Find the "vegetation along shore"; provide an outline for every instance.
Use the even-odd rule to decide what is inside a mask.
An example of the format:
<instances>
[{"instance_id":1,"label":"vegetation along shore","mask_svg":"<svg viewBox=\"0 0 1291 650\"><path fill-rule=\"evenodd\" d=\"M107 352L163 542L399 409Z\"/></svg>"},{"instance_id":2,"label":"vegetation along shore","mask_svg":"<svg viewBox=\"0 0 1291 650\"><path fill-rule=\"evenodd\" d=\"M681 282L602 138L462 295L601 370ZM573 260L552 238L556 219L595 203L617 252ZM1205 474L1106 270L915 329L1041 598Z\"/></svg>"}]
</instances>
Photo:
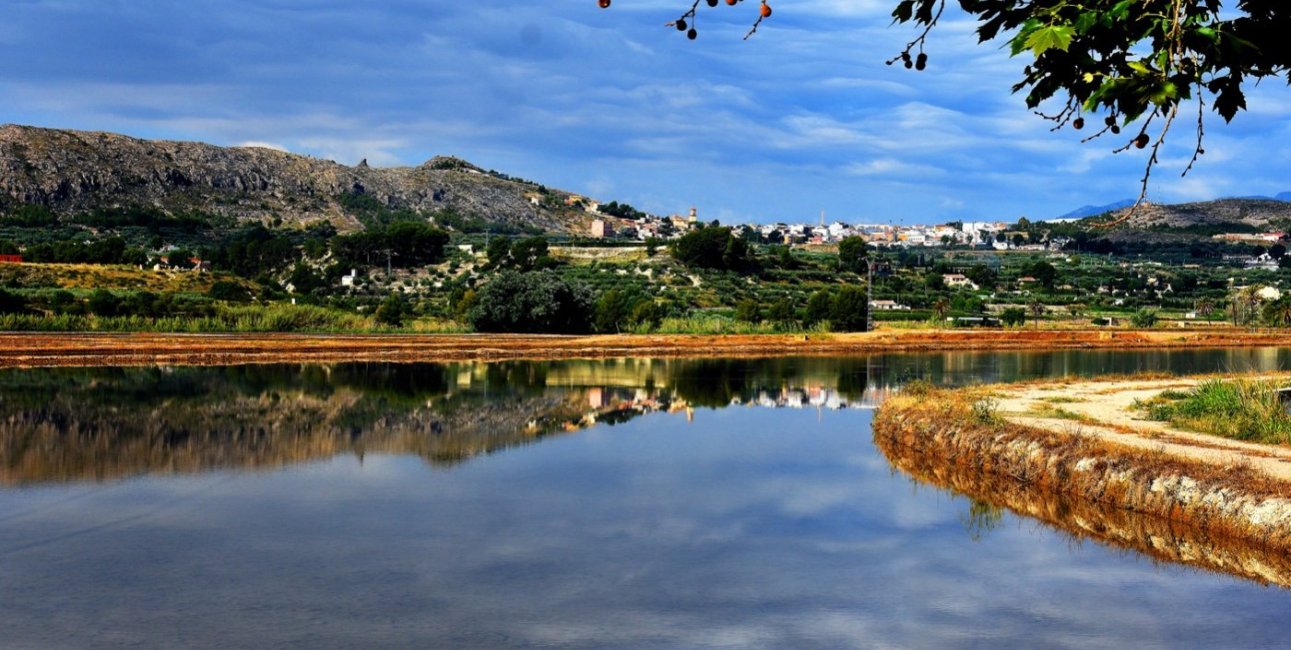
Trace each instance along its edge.
<instances>
[{"instance_id":1,"label":"vegetation along shore","mask_svg":"<svg viewBox=\"0 0 1291 650\"><path fill-rule=\"evenodd\" d=\"M1284 558L1291 545L1291 453L1283 438L1263 436L1251 428L1223 431L1204 425L1216 416L1268 418L1267 400L1291 379L1282 375L1254 379L1247 377L1137 377L1068 382L1040 382L943 390L917 384L881 406L874 423L875 442L891 461L921 481L958 490L982 502L976 508L988 526L992 509L1008 508L1071 532L1144 552L1155 557L1194 564L1290 587L1291 576ZM1180 410L1190 412L1191 419L1176 418Z\"/></svg>"},{"instance_id":2,"label":"vegetation along shore","mask_svg":"<svg viewBox=\"0 0 1291 650\"><path fill-rule=\"evenodd\" d=\"M846 223L717 223L686 207L670 215L649 214L625 203L578 195L442 156L419 166L387 169L351 166L265 149L140 140L114 134L0 126L0 168L16 170L0 179L0 331L416 333L729 334L856 332L874 328L1077 327L1160 329L1291 326L1290 202L1267 197L1142 208L1131 220L1114 211L1055 221L1016 219L917 225Z\"/></svg>"},{"instance_id":3,"label":"vegetation along shore","mask_svg":"<svg viewBox=\"0 0 1291 650\"><path fill-rule=\"evenodd\" d=\"M1180 349L1291 346L1291 332L1272 330L1259 332L1227 329L1200 331L1010 330L943 330L913 329L842 334L683 335L615 335L347 334L291 334L269 333L212 334L129 333L0 333L0 367L260 363L348 361L448 361L636 357L752 357L807 356L901 352L1083 349Z\"/></svg>"}]
</instances>

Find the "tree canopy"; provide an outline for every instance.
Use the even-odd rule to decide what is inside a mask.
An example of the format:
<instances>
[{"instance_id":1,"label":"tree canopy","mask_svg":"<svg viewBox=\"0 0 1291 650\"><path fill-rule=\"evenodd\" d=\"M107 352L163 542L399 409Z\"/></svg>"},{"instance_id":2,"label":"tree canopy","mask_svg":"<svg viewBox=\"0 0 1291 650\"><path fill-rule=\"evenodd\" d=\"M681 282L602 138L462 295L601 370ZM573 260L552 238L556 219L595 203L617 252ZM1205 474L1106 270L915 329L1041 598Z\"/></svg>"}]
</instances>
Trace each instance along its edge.
<instances>
[{"instance_id":1,"label":"tree canopy","mask_svg":"<svg viewBox=\"0 0 1291 650\"><path fill-rule=\"evenodd\" d=\"M1026 106L1035 109L1051 99L1057 102L1058 111L1042 115L1060 127L1085 128L1085 113L1102 114L1103 120L1088 140L1107 134L1115 136L1132 123L1138 125L1116 151L1152 147L1144 179L1144 192L1158 151L1185 101L1196 101L1196 148L1184 174L1204 151L1203 144L1206 102L1227 122L1247 106L1243 84L1269 77L1285 76L1291 68L1291 48L1284 35L1291 22L1291 5L1281 0L1238 0L1235 7L1224 9L1218 0L962 0L959 6L978 21L977 36L982 43L1004 38L1012 54L1029 59L1013 91L1026 93ZM892 14L896 23L913 23L921 31L891 63L900 60L908 67L926 66L925 41L945 10L946 0L900 0Z\"/></svg>"},{"instance_id":2,"label":"tree canopy","mask_svg":"<svg viewBox=\"0 0 1291 650\"><path fill-rule=\"evenodd\" d=\"M1208 107L1228 122L1247 106L1245 87L1268 77L1287 77L1291 83L1291 42L1284 35L1291 26L1291 4L1283 0L1238 0L1226 7L1221 0L959 0L958 7L976 21L979 42L1003 41L1013 56L1026 60L1013 91L1025 94L1025 104L1059 128L1090 129L1086 141L1105 136L1113 137L1116 152L1150 148L1139 200L1143 200L1159 150L1185 103L1195 102L1195 149L1183 173L1187 173L1204 152L1205 118ZM887 64L901 62L905 67L923 70L929 63L925 43L947 9L947 0L899 0L891 13L895 23L915 26L917 35ZM673 26L694 38L693 19L701 0L696 0ZM747 37L771 14L765 0ZM1099 115L1101 119L1087 125L1086 115ZM721 4L716 0L706 0L710 8ZM610 7L609 0L601 0L600 7ZM728 6L744 0L726 0Z\"/></svg>"}]
</instances>

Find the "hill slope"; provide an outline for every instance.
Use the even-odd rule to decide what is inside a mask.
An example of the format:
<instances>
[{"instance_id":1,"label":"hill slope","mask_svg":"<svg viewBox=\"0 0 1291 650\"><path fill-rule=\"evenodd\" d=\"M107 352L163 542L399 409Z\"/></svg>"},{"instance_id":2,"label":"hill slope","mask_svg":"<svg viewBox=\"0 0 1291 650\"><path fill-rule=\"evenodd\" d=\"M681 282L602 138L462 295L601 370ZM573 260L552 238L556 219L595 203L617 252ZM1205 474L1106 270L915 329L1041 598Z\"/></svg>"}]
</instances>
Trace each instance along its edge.
<instances>
[{"instance_id":1,"label":"hill slope","mask_svg":"<svg viewBox=\"0 0 1291 650\"><path fill-rule=\"evenodd\" d=\"M459 159L438 157L416 167L372 168L364 163L354 166L264 148L222 147L199 143L143 140L116 134L0 125L0 210L23 204L44 205L60 215L113 207L156 207L172 214L196 210L246 221L306 222L328 220L343 228L359 227L353 210L346 211L341 199L359 197L366 204L413 211L428 215L445 210L500 225L557 232L582 230L587 219L581 211L565 208L567 193L486 172Z\"/></svg>"},{"instance_id":2,"label":"hill slope","mask_svg":"<svg viewBox=\"0 0 1291 650\"><path fill-rule=\"evenodd\" d=\"M1249 230L1280 229L1291 223L1291 203L1272 199L1229 198L1212 201L1172 205L1144 204L1121 228L1125 230L1148 230L1152 229L1189 230L1235 228ZM1123 209L1116 214L1124 214Z\"/></svg>"}]
</instances>

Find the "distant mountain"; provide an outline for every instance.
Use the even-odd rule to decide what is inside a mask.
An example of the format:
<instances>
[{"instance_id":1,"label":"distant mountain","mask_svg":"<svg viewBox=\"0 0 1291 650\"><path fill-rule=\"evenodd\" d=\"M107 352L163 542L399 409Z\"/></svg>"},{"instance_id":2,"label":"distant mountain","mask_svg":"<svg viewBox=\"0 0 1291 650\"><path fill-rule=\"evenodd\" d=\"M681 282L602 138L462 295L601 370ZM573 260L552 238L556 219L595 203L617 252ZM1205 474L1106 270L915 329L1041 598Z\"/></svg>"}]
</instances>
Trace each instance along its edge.
<instances>
[{"instance_id":1,"label":"distant mountain","mask_svg":"<svg viewBox=\"0 0 1291 650\"><path fill-rule=\"evenodd\" d=\"M301 223L327 220L344 229L360 227L353 206L410 210L427 216L449 209L464 217L512 227L557 232L584 231L590 219L582 210L566 207L571 194L484 170L457 158L436 157L417 167L373 168L364 161L355 166L258 147L222 147L201 143L143 140L116 134L0 125L0 212L25 204L42 205L61 215L114 207L150 207L174 214L195 210L245 221Z\"/></svg>"},{"instance_id":2,"label":"distant mountain","mask_svg":"<svg viewBox=\"0 0 1291 650\"><path fill-rule=\"evenodd\" d=\"M1224 233L1249 233L1291 230L1291 202L1269 199L1243 199L1232 198L1212 201L1172 205L1145 204L1126 221L1105 232L1112 241L1130 241L1164 243L1209 239L1212 235Z\"/></svg>"},{"instance_id":3,"label":"distant mountain","mask_svg":"<svg viewBox=\"0 0 1291 650\"><path fill-rule=\"evenodd\" d=\"M1091 205L1087 205L1060 216L1059 219L1076 219L1100 215L1132 206L1135 202L1133 198L1124 200L1100 206Z\"/></svg>"},{"instance_id":4,"label":"distant mountain","mask_svg":"<svg viewBox=\"0 0 1291 650\"><path fill-rule=\"evenodd\" d=\"M1077 219L1100 215L1125 209L1131 207L1136 202L1132 199L1127 199L1100 206L1090 205L1083 206L1052 220ZM1268 201L1291 202L1291 192L1283 192L1273 196L1255 195L1236 197L1227 197L1207 202L1201 202L1181 205L1199 206L1227 201Z\"/></svg>"}]
</instances>

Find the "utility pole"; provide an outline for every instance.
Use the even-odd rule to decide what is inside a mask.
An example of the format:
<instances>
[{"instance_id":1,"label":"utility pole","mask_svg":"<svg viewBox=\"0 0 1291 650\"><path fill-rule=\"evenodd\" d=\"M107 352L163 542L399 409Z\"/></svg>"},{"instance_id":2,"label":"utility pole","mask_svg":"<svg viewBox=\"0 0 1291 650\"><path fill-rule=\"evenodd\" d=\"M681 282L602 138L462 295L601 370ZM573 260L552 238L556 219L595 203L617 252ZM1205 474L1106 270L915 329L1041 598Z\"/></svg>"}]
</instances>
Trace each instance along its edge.
<instances>
[{"instance_id":1,"label":"utility pole","mask_svg":"<svg viewBox=\"0 0 1291 650\"><path fill-rule=\"evenodd\" d=\"M873 256L869 256L867 260L867 296L866 315L867 315L865 332L873 331Z\"/></svg>"}]
</instances>

